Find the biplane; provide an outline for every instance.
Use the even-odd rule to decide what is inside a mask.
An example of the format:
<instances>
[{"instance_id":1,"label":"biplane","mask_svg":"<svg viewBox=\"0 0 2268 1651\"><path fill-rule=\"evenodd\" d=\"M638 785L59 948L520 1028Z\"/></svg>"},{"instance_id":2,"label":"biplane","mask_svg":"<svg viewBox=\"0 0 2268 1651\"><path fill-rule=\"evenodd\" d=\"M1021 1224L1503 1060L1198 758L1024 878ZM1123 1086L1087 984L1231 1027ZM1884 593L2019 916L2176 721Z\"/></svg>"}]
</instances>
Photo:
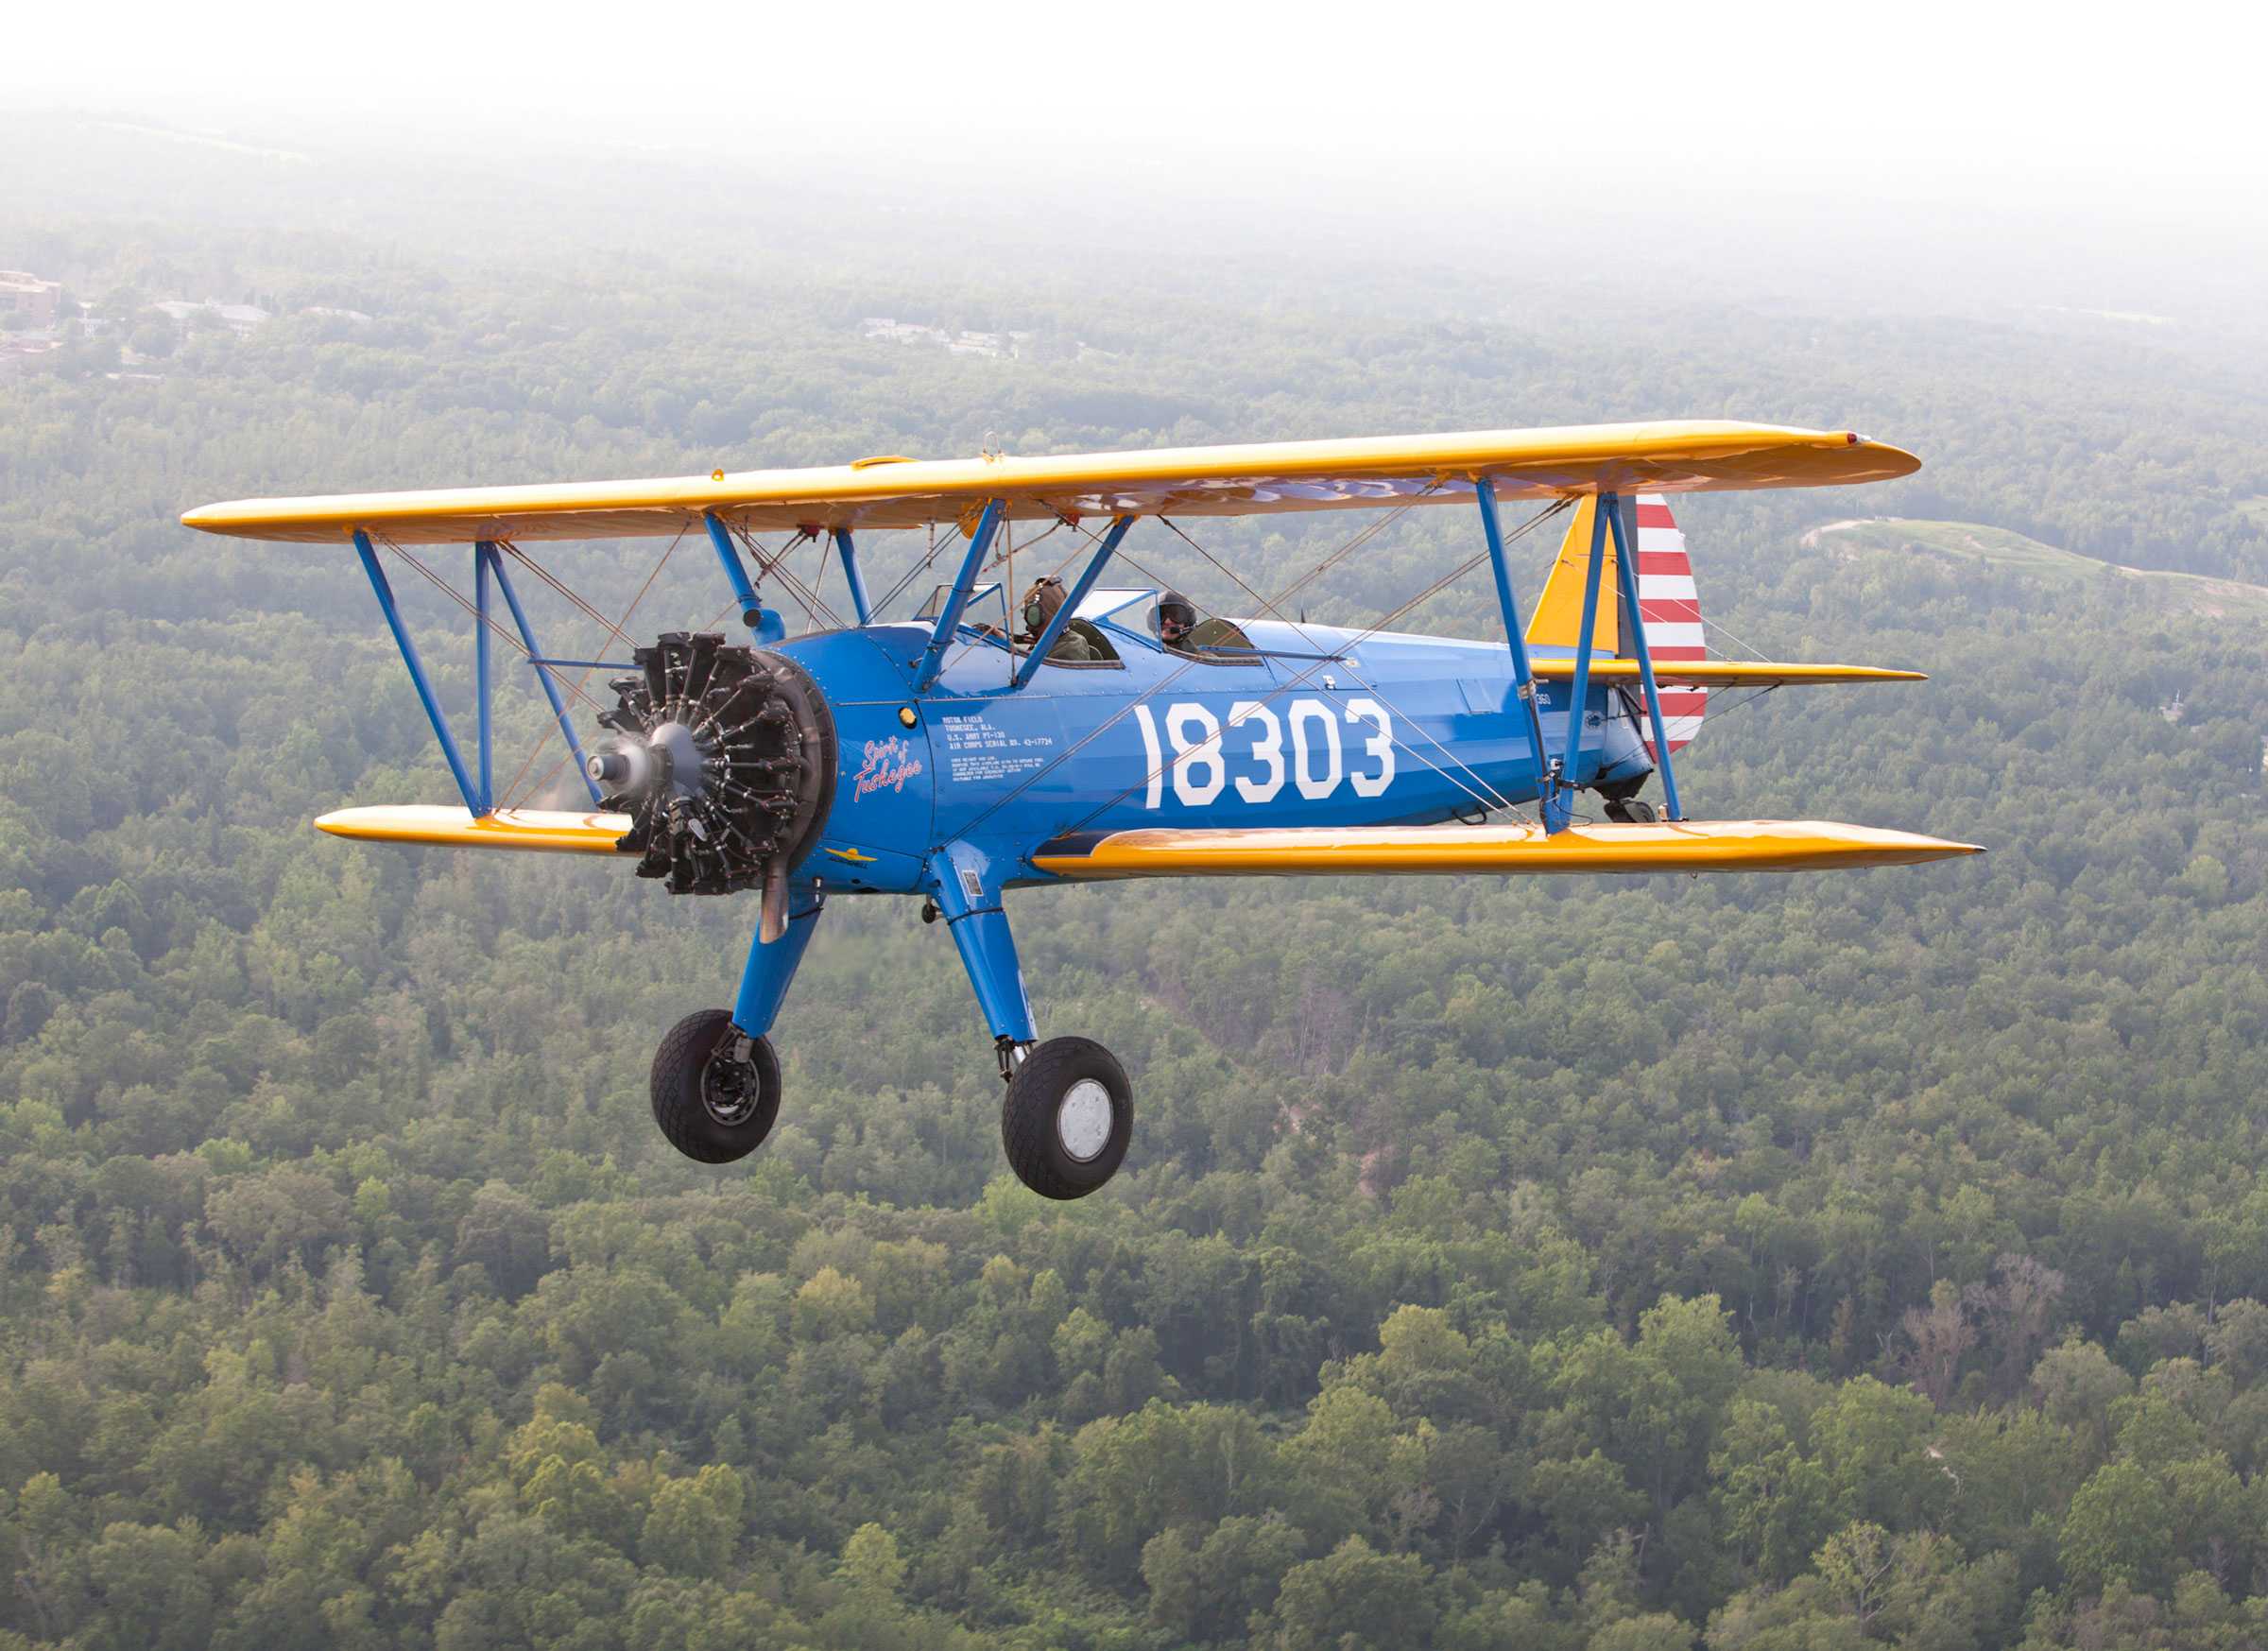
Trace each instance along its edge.
<instances>
[{"instance_id":1,"label":"biplane","mask_svg":"<svg viewBox=\"0 0 2268 1651\"><path fill-rule=\"evenodd\" d=\"M782 1080L769 1033L829 897L914 895L953 937L1005 1083L1001 1133L1013 1173L1044 1196L1075 1199L1110 1179L1131 1140L1132 1085L1110 1051L1080 1036L1040 1040L1003 897L1009 888L1142 877L1789 871L1905 864L1978 851L1968 844L1836 822L1688 818L1673 764L1716 689L1919 679L1912 670L1717 659L1705 646L1696 586L1668 501L1686 491L1855 485L1910 474L1917 458L1856 434L1723 421L1681 421L1034 457L867 458L843 466L684 478L218 503L181 518L209 533L353 548L432 725L462 804L345 808L315 822L326 833L369 841L616 856L679 895L755 894L760 916L732 1006L691 1014L662 1039L651 1068L651 1108L671 1144L707 1164L743 1158L774 1127ZM1320 511L1374 513L1321 571L1418 507L1470 510L1475 550L1410 602L1366 628L1320 625L1282 611L1314 573L1270 599L1206 552L1250 600L1239 613L1208 615L1157 582L1105 583L1138 525L1181 536L1215 518ZM625 659L567 661L543 653L511 575L559 584L530 546L655 535L708 539L747 637L676 630L639 645L578 597ZM423 569L411 546L470 545L478 732L470 760L459 746L389 583L387 557ZM490 699L498 645L524 654L578 769L588 812L498 805ZM1391 629L1418 600L1486 562L1505 640L1454 640ZM838 563L856 622L791 637L765 588L789 579L787 547ZM859 542L886 530L927 530L934 588L902 617L870 598ZM1523 624L1507 547L1559 516L1563 542L1531 619ZM1011 602L1016 530L1066 531L1074 555ZM566 703L593 700L587 737ZM576 685L610 669L603 697Z\"/></svg>"}]
</instances>

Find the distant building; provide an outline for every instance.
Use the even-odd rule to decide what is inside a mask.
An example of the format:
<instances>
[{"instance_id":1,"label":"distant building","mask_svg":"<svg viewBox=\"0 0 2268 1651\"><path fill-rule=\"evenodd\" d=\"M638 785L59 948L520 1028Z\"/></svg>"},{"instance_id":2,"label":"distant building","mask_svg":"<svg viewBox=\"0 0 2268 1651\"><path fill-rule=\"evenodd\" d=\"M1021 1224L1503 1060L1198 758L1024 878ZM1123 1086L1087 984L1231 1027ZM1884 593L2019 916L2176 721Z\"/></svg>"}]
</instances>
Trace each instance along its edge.
<instances>
[{"instance_id":1,"label":"distant building","mask_svg":"<svg viewBox=\"0 0 2268 1651\"><path fill-rule=\"evenodd\" d=\"M905 344L924 344L944 349L952 354L1002 358L1022 354L1022 347L1037 335L1029 332L998 333L967 331L952 334L941 328L925 324L903 322L885 317L862 318L862 333L865 337Z\"/></svg>"},{"instance_id":2,"label":"distant building","mask_svg":"<svg viewBox=\"0 0 2268 1651\"><path fill-rule=\"evenodd\" d=\"M0 270L0 313L6 313L20 325L26 323L40 327L53 326L57 322L61 298L61 283L45 280L26 271Z\"/></svg>"},{"instance_id":3,"label":"distant building","mask_svg":"<svg viewBox=\"0 0 2268 1651\"><path fill-rule=\"evenodd\" d=\"M326 306L309 306L302 309L300 314L315 318L341 319L359 325L370 323L372 316L353 309Z\"/></svg>"},{"instance_id":4,"label":"distant building","mask_svg":"<svg viewBox=\"0 0 2268 1651\"><path fill-rule=\"evenodd\" d=\"M9 376L20 372L35 358L60 348L60 341L47 335L21 335L0 340L0 376Z\"/></svg>"},{"instance_id":5,"label":"distant building","mask_svg":"<svg viewBox=\"0 0 2268 1651\"><path fill-rule=\"evenodd\" d=\"M232 330L241 334L249 333L271 318L270 313L255 305L225 303L216 300L209 299L201 302L183 301L163 301L149 306L179 322L186 322L194 316L209 313Z\"/></svg>"}]
</instances>

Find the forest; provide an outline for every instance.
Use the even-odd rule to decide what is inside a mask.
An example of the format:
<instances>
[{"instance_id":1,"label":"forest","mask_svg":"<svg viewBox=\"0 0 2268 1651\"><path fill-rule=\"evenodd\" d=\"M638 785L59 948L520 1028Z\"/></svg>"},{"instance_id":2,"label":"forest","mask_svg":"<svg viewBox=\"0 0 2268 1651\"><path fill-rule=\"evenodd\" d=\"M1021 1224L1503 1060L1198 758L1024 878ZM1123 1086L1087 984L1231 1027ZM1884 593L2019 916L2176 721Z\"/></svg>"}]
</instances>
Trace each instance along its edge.
<instances>
[{"instance_id":1,"label":"forest","mask_svg":"<svg viewBox=\"0 0 2268 1651\"><path fill-rule=\"evenodd\" d=\"M2259 344L1990 309L1592 284L1564 268L1404 266L1354 250L1273 267L1257 242L1106 270L1081 253L964 248L910 208L903 230L688 244L682 180L581 179L604 226L528 257L519 235L546 207L430 158L377 174L10 126L43 164L0 180L0 263L60 280L77 314L0 366L0 1647L812 1648L1747 1651L2268 1646L2268 886L2262 613L2106 564L2268 584L2268 399ZM1928 683L1720 697L1679 775L1696 813L1861 820L1987 844L1976 860L1827 877L1135 884L1011 896L1042 1032L1095 1036L1127 1059L1139 1119L1125 1172L1080 1204L1039 1200L1001 1162L994 1062L951 944L905 902L834 901L776 1032L788 1085L780 1128L755 1158L713 1170L673 1154L647 1113L646 1064L662 1027L731 993L754 903L669 897L614 867L347 846L306 824L336 805L450 797L448 775L350 555L189 534L180 510L224 497L833 461L1718 414L1858 428L1922 454L1920 475L1861 494L1715 495L1678 507L1726 648L1921 668ZM1373 620L1475 550L1469 523L1411 519L1308 593L1316 618ZM1863 514L2007 527L2107 565L2053 582L1943 549L1805 535ZM1275 590L1352 531L1334 521L1199 536ZM445 696L468 703L472 654L461 613L396 575ZM690 557L663 567L635 621L646 632L712 622L726 593ZM1240 593L1185 544L1137 532L1135 564L1232 613ZM635 544L552 564L618 611L655 561ZM1399 623L1486 637L1496 610L1475 574ZM546 710L519 694L499 742L542 795ZM868 335L874 318L1020 337L997 355ZM150 307L209 299L263 312L248 330ZM927 544L876 552L918 594ZM581 647L573 613L547 594L538 619Z\"/></svg>"}]
</instances>

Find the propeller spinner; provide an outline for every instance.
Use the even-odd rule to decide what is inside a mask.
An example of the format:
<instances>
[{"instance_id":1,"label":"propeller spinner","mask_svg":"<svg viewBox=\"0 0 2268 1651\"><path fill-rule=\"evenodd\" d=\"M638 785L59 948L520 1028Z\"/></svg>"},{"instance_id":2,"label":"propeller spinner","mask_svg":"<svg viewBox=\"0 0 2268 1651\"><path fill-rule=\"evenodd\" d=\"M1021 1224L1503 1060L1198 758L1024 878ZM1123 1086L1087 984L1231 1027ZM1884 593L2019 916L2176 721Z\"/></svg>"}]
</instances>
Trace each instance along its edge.
<instances>
[{"instance_id":1,"label":"propeller spinner","mask_svg":"<svg viewBox=\"0 0 2268 1651\"><path fill-rule=\"evenodd\" d=\"M672 893L722 894L758 886L765 890L765 927L772 930L776 904L784 922L786 874L810 850L832 797L836 764L833 721L816 684L796 662L771 650L727 645L718 634L672 632L634 653L638 672L611 681L619 702L597 718L615 737L589 757L586 768L602 792L603 806L633 815L622 847L642 852L638 874L666 881Z\"/></svg>"}]
</instances>

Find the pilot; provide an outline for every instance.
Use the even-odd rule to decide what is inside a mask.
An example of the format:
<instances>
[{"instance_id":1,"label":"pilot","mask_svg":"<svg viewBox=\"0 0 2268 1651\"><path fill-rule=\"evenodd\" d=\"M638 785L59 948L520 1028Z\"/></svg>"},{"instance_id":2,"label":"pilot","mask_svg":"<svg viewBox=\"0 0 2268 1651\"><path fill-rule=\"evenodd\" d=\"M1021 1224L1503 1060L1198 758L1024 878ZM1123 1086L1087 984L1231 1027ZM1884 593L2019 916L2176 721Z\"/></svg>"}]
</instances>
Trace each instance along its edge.
<instances>
[{"instance_id":1,"label":"pilot","mask_svg":"<svg viewBox=\"0 0 2268 1651\"><path fill-rule=\"evenodd\" d=\"M1061 580L1052 575L1035 580L1023 596L1022 611L1025 631L1022 641L1028 645L1035 644L1064 604L1066 595ZM1067 626L1050 648L1049 659L1074 662L1092 661L1092 650L1088 641Z\"/></svg>"},{"instance_id":2,"label":"pilot","mask_svg":"<svg viewBox=\"0 0 2268 1651\"><path fill-rule=\"evenodd\" d=\"M1175 591L1167 590L1160 594L1158 606L1160 640L1166 648L1186 652L1191 646L1190 637L1197 622L1196 610L1189 600Z\"/></svg>"}]
</instances>

